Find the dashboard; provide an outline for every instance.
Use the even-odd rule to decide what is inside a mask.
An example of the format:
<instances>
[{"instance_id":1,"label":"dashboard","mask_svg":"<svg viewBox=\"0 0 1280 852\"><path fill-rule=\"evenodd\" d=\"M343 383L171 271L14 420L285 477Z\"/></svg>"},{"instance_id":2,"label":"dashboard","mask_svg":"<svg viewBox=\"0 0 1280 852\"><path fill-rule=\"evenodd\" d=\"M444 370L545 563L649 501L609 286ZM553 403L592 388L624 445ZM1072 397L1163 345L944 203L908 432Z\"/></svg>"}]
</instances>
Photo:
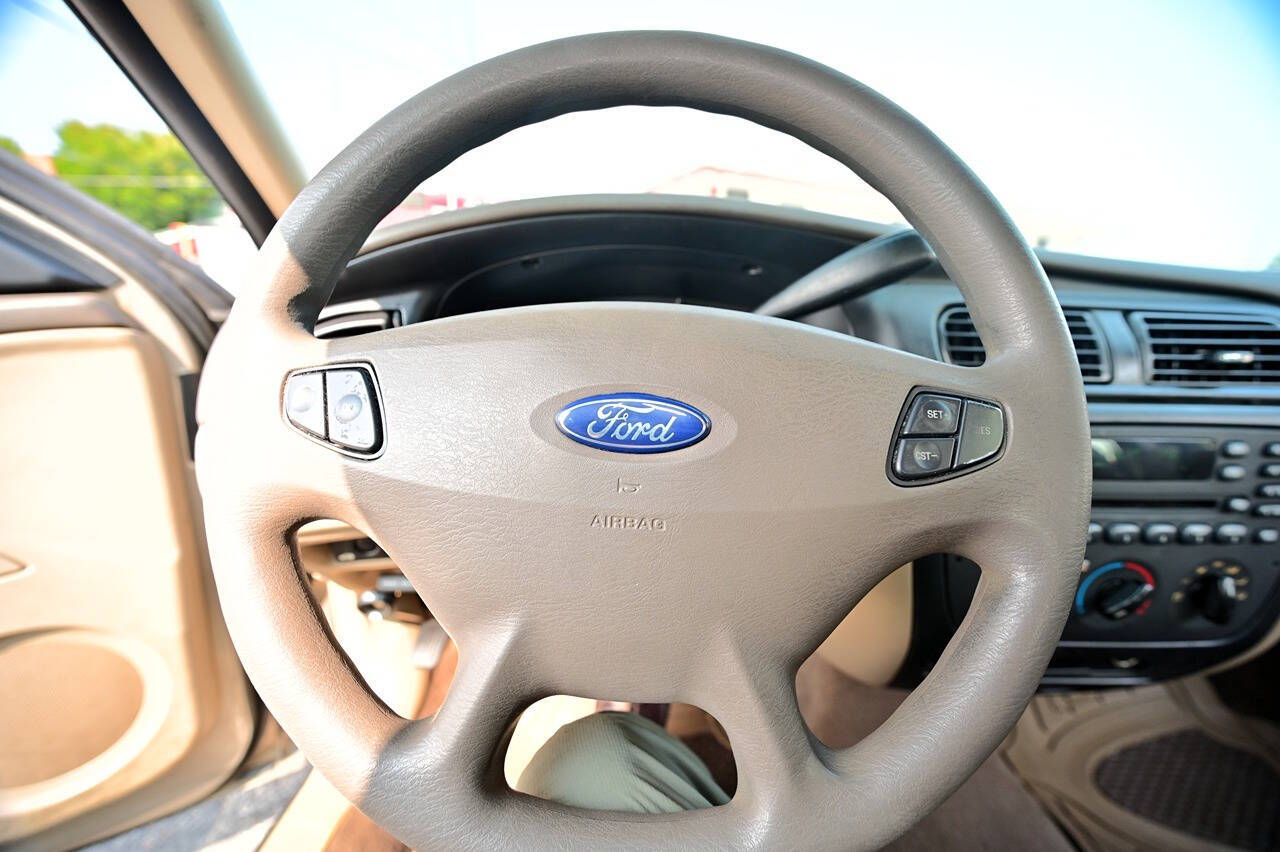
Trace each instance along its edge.
<instances>
[{"instance_id":1,"label":"dashboard","mask_svg":"<svg viewBox=\"0 0 1280 852\"><path fill-rule=\"evenodd\" d=\"M1049 687L1133 685L1204 671L1260 651L1280 636L1280 275L1234 273L1039 253L1067 317L1087 391L1093 448L1093 512L1075 605L1043 684ZM353 334L455 314L521 305L589 300L655 300L750 311L792 281L851 247L887 232L884 226L804 211L721 199L662 196L591 196L516 202L450 213L378 231L342 277L316 331L321 337ZM936 266L803 321L932 358L974 367L986 357L958 290ZM910 643L895 680L910 687L926 674L963 618L980 576L980 567L956 555L939 554L917 561L911 574ZM339 561L358 561L360 555L344 552Z\"/></svg>"}]
</instances>

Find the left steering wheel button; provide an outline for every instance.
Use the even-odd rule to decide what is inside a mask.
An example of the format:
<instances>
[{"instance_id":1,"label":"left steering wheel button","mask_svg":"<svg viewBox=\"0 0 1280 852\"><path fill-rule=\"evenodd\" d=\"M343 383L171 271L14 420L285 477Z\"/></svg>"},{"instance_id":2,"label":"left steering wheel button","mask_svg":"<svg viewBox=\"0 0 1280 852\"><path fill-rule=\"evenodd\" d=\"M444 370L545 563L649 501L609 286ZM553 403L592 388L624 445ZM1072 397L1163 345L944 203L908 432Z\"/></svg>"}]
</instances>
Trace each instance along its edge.
<instances>
[{"instance_id":1,"label":"left steering wheel button","mask_svg":"<svg viewBox=\"0 0 1280 852\"><path fill-rule=\"evenodd\" d=\"M289 421L295 426L317 437L324 438L326 417L323 384L323 374L318 371L290 375L286 382L284 394L285 413Z\"/></svg>"},{"instance_id":2,"label":"left steering wheel button","mask_svg":"<svg viewBox=\"0 0 1280 852\"><path fill-rule=\"evenodd\" d=\"M377 443L377 427L371 386L365 371L358 369L335 369L326 371L327 395L327 420L329 441L345 448L361 451L372 451Z\"/></svg>"}]
</instances>

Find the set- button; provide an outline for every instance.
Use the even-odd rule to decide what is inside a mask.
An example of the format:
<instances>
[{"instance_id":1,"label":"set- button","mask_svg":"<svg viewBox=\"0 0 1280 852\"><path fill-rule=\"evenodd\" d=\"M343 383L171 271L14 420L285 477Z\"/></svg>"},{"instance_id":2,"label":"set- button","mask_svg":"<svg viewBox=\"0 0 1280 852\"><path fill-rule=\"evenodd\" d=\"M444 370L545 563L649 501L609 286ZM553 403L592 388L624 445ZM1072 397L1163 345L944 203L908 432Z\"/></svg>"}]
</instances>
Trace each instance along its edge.
<instances>
[{"instance_id":1,"label":"set- button","mask_svg":"<svg viewBox=\"0 0 1280 852\"><path fill-rule=\"evenodd\" d=\"M899 441L894 461L894 470L900 477L912 479L924 477L949 470L953 461L956 442L954 438L925 439L921 438L907 438Z\"/></svg>"},{"instance_id":2,"label":"set- button","mask_svg":"<svg viewBox=\"0 0 1280 852\"><path fill-rule=\"evenodd\" d=\"M1004 421L1002 409L993 403L940 393L921 393L914 398L900 426L892 457L892 471L898 477L905 480L923 479L974 466L990 459L998 453L1004 441Z\"/></svg>"},{"instance_id":3,"label":"set- button","mask_svg":"<svg viewBox=\"0 0 1280 852\"><path fill-rule=\"evenodd\" d=\"M288 421L303 432L340 448L364 454L376 452L381 446L381 426L372 376L365 366L345 365L340 367L307 370L294 373L287 378L284 391L284 412Z\"/></svg>"}]
</instances>

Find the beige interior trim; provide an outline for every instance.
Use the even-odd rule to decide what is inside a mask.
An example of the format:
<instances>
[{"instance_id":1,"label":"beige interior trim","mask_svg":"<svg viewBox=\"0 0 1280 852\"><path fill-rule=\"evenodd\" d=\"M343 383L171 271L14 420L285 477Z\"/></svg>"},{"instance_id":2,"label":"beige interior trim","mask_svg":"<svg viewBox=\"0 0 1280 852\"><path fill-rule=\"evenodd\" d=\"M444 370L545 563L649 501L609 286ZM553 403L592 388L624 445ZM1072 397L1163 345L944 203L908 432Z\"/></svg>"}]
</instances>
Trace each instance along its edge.
<instances>
[{"instance_id":1,"label":"beige interior trim","mask_svg":"<svg viewBox=\"0 0 1280 852\"><path fill-rule=\"evenodd\" d=\"M912 620L912 565L906 565L889 575L868 593L815 652L842 673L868 686L885 686L892 680L905 661L911 640Z\"/></svg>"},{"instance_id":2,"label":"beige interior trim","mask_svg":"<svg viewBox=\"0 0 1280 852\"><path fill-rule=\"evenodd\" d=\"M173 0L164 3L147 0L126 0L127 7L271 210L278 218L306 182L306 175L255 78L247 60L216 0Z\"/></svg>"},{"instance_id":3,"label":"beige interior trim","mask_svg":"<svg viewBox=\"0 0 1280 852\"><path fill-rule=\"evenodd\" d=\"M323 519L310 522L302 526L296 533L296 537L299 547L303 548L337 542L353 540L367 536L345 522L329 519ZM312 564L307 563L308 570L317 570Z\"/></svg>"},{"instance_id":4,"label":"beige interior trim","mask_svg":"<svg viewBox=\"0 0 1280 852\"><path fill-rule=\"evenodd\" d=\"M296 852L300 850L323 850L327 848L344 816L352 806L320 773L312 770L261 846L259 852Z\"/></svg>"},{"instance_id":5,"label":"beige interior trim","mask_svg":"<svg viewBox=\"0 0 1280 852\"><path fill-rule=\"evenodd\" d=\"M60 243L106 269L120 281L106 293L114 302L116 307L134 320L140 327L145 329L161 344L161 348L174 374L199 372L203 363L203 352L192 339L189 333L154 295L115 262L75 236L28 210L0 196L0 215L16 220ZM84 301L94 297L78 294L71 294L61 301L63 308L72 301ZM13 298L31 299L36 297L24 296Z\"/></svg>"},{"instance_id":6,"label":"beige interior trim","mask_svg":"<svg viewBox=\"0 0 1280 852\"><path fill-rule=\"evenodd\" d=\"M1280 642L1280 619L1276 619L1266 634L1257 642L1239 654L1203 672L1205 676L1215 674L1235 668L1245 664L1266 652Z\"/></svg>"},{"instance_id":7,"label":"beige interior trim","mask_svg":"<svg viewBox=\"0 0 1280 852\"><path fill-rule=\"evenodd\" d=\"M68 848L127 828L203 798L229 777L244 756L253 735L254 711L249 689L225 630L209 570L177 384L160 344L137 328L60 328L0 334L0 391L7 416L0 419L5 484L0 490L0 553L23 569L0 578L0 678L5 690L0 729L0 848Z\"/></svg>"}]
</instances>

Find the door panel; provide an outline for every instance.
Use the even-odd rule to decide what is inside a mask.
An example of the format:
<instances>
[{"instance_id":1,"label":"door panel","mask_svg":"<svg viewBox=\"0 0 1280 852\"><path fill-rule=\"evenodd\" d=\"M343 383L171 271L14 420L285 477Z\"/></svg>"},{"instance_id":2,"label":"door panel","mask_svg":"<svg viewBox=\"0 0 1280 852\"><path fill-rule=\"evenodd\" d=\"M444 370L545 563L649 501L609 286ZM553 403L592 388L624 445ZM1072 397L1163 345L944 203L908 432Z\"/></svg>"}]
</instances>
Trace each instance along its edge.
<instances>
[{"instance_id":1,"label":"door panel","mask_svg":"<svg viewBox=\"0 0 1280 852\"><path fill-rule=\"evenodd\" d=\"M63 301L79 306L60 319L53 301L42 314L44 329L0 332L0 626L0 681L6 699L0 706L0 847L70 847L112 833L199 799L226 780L245 754L253 733L254 705L222 623L208 567L191 467L183 408L173 362L147 332L137 327L83 325L83 300L108 294ZM0 298L0 329L24 327L22 322L5 323L6 306L29 310L31 296Z\"/></svg>"}]
</instances>

